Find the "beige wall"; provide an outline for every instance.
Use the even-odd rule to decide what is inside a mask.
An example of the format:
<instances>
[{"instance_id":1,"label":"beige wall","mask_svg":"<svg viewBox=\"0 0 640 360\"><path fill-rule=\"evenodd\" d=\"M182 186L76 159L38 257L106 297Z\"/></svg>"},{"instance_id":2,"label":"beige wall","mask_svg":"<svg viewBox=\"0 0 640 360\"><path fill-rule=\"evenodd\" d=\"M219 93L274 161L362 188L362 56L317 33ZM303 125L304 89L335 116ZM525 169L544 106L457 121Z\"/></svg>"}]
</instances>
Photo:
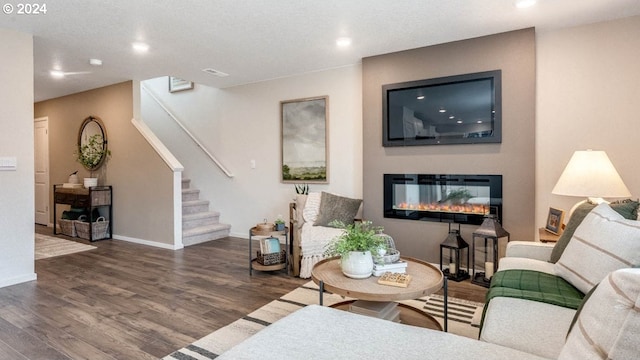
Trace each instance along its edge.
<instances>
[{"instance_id":1,"label":"beige wall","mask_svg":"<svg viewBox=\"0 0 640 360\"><path fill-rule=\"evenodd\" d=\"M363 59L363 94L364 152L363 186L364 190L364 217L385 228L385 232L392 236L402 254L433 262L439 262L439 245L447 236L447 224L383 218L383 173L471 174L503 174L503 225L511 234L511 239L531 239L534 232L534 177L535 61L535 36L533 28L507 33L367 58ZM502 69L503 142L499 144L421 146L384 148L381 144L382 118L381 87L386 84L491 70ZM478 226L462 225L462 235L470 244L472 239L471 233Z\"/></svg>"},{"instance_id":2,"label":"beige wall","mask_svg":"<svg viewBox=\"0 0 640 360\"><path fill-rule=\"evenodd\" d=\"M551 195L554 185L574 151L590 149L605 150L635 199L640 195L640 171L638 167L638 145L640 137L639 113L640 89L640 15L629 18L537 34L537 68L536 169L536 225L543 226L550 206L568 210L581 198Z\"/></svg>"},{"instance_id":3,"label":"beige wall","mask_svg":"<svg viewBox=\"0 0 640 360\"><path fill-rule=\"evenodd\" d=\"M0 250L0 287L6 286L35 279L34 266L34 163L33 86L33 41L32 36L7 30L0 29L0 42L2 46L2 56L0 56L0 78L4 84L0 87L0 150L0 157L14 157L17 161L16 171L0 171Z\"/></svg>"},{"instance_id":4,"label":"beige wall","mask_svg":"<svg viewBox=\"0 0 640 360\"><path fill-rule=\"evenodd\" d=\"M73 154L77 146L77 136L80 125L85 118L91 115L101 118L107 131L109 149L113 152L110 160L98 171L101 185L113 185L113 237L128 240L141 240L169 244L173 243L173 226L172 173L165 164L138 132L131 123L133 116L133 98L132 81L41 102L35 104L36 117L48 116L49 120L50 148L50 184L66 183L69 174L77 169L80 180L90 174L76 161Z\"/></svg>"}]
</instances>

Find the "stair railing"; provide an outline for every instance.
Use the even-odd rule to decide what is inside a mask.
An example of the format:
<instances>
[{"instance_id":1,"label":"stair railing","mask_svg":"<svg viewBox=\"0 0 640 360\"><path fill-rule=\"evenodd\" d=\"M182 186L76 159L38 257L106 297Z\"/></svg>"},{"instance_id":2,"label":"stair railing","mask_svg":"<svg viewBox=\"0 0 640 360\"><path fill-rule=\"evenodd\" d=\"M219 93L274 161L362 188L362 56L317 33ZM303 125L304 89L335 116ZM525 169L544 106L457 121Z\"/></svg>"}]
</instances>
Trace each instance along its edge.
<instances>
[{"instance_id":1,"label":"stair railing","mask_svg":"<svg viewBox=\"0 0 640 360\"><path fill-rule=\"evenodd\" d=\"M164 105L145 85L141 83L140 86L180 127L188 136L217 166L226 176L230 178L234 177L234 175L212 154L206 148L182 123L172 112L168 109Z\"/></svg>"}]
</instances>

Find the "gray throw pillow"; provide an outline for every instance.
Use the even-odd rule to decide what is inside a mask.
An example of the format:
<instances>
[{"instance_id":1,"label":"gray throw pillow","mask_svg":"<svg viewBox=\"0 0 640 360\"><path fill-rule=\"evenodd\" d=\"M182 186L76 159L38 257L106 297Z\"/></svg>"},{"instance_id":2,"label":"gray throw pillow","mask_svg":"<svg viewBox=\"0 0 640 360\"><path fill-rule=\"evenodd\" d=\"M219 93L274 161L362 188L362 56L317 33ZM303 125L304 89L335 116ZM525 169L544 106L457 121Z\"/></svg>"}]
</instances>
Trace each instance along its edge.
<instances>
[{"instance_id":1,"label":"gray throw pillow","mask_svg":"<svg viewBox=\"0 0 640 360\"><path fill-rule=\"evenodd\" d=\"M576 229L582 222L586 215L598 205L589 202L585 202L577 207L574 211L565 228L563 233L560 236L552 251L550 258L550 263L557 263L572 237ZM620 214L626 219L633 220L637 219L639 202L628 199L626 200L618 201L610 204L611 208Z\"/></svg>"},{"instance_id":2,"label":"gray throw pillow","mask_svg":"<svg viewBox=\"0 0 640 360\"><path fill-rule=\"evenodd\" d=\"M324 192L322 192L320 206L318 216L313 226L331 226L330 223L337 220L345 224L352 224L362 202L362 199L353 199L332 194Z\"/></svg>"}]
</instances>

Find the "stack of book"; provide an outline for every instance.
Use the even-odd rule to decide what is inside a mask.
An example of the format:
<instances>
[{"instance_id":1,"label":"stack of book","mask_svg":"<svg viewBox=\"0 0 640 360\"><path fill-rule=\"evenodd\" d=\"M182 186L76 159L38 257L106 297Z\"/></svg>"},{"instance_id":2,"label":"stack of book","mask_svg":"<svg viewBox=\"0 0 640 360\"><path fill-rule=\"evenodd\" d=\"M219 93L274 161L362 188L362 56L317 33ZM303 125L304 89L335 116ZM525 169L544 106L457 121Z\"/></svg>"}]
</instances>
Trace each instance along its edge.
<instances>
[{"instance_id":1,"label":"stack of book","mask_svg":"<svg viewBox=\"0 0 640 360\"><path fill-rule=\"evenodd\" d=\"M400 311L397 306L397 302L381 302L371 301L357 300L349 305L349 311L355 313L359 314L397 322L399 322L400 316Z\"/></svg>"},{"instance_id":2,"label":"stack of book","mask_svg":"<svg viewBox=\"0 0 640 360\"><path fill-rule=\"evenodd\" d=\"M399 260L392 263L378 264L374 264L373 273L374 276L380 276L386 272L399 273L406 273L407 262L403 260Z\"/></svg>"},{"instance_id":3,"label":"stack of book","mask_svg":"<svg viewBox=\"0 0 640 360\"><path fill-rule=\"evenodd\" d=\"M269 237L261 239L260 238L259 244L260 242L260 250L262 254L279 253L281 249L279 239L275 237Z\"/></svg>"}]
</instances>

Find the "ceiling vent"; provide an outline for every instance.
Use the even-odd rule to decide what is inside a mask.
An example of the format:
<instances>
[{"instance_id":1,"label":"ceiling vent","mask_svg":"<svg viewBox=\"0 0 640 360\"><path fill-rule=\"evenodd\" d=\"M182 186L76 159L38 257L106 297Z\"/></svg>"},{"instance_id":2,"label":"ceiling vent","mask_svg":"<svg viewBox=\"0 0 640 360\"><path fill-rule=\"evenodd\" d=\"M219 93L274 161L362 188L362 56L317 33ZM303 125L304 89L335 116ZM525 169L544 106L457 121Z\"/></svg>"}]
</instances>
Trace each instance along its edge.
<instances>
[{"instance_id":1,"label":"ceiling vent","mask_svg":"<svg viewBox=\"0 0 640 360\"><path fill-rule=\"evenodd\" d=\"M206 68L202 70L202 71L209 74L220 77L224 77L228 76L228 74L211 68Z\"/></svg>"}]
</instances>

